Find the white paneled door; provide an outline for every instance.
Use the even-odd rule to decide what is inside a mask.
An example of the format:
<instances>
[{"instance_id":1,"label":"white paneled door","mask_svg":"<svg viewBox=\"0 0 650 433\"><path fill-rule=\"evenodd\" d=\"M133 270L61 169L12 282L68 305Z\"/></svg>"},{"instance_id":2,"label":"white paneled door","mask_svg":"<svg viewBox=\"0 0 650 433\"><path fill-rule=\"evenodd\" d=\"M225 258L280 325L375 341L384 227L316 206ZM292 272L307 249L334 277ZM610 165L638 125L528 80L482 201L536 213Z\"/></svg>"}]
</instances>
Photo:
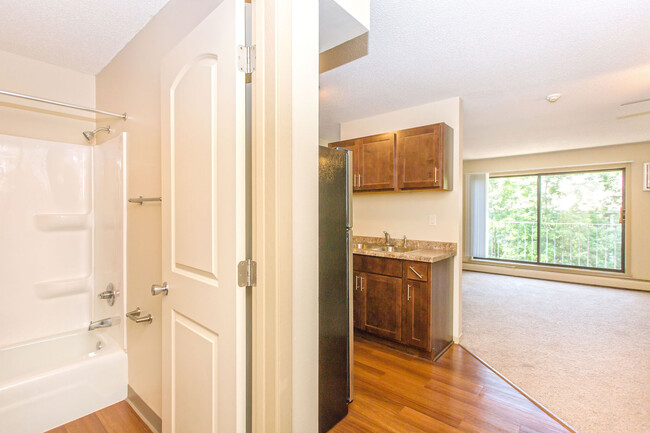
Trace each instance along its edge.
<instances>
[{"instance_id":1,"label":"white paneled door","mask_svg":"<svg viewBox=\"0 0 650 433\"><path fill-rule=\"evenodd\" d=\"M163 231L162 274L169 287L168 295L163 297L163 432L168 433L246 432L246 348L245 289L237 286L237 263L245 258L246 225L245 210L245 75L237 68L237 47L244 44L245 30L244 1L223 0L218 7L163 59L161 81L162 129Z\"/></svg>"}]
</instances>

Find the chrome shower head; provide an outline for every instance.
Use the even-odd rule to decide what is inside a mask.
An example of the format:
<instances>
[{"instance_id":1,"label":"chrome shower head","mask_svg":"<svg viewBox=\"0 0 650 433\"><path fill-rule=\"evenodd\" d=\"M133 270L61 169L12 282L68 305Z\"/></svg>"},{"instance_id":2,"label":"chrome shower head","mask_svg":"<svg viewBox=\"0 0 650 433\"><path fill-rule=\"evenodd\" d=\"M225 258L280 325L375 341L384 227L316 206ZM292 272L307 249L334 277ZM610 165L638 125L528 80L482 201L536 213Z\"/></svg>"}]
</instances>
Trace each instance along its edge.
<instances>
[{"instance_id":1,"label":"chrome shower head","mask_svg":"<svg viewBox=\"0 0 650 433\"><path fill-rule=\"evenodd\" d=\"M85 131L84 130L83 135L88 142L92 141L94 138L97 132L102 131L107 131L110 135L111 131L110 126L107 127L102 127L98 128L93 131Z\"/></svg>"}]
</instances>

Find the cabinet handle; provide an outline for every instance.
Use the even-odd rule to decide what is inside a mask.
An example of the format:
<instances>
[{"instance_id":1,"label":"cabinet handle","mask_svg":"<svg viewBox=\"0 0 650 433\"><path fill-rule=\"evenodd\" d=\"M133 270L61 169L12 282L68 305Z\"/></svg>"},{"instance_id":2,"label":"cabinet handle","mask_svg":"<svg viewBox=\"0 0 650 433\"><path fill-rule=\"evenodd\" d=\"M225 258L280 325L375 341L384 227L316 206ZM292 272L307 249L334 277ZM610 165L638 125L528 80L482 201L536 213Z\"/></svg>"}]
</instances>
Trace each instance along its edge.
<instances>
[{"instance_id":1,"label":"cabinet handle","mask_svg":"<svg viewBox=\"0 0 650 433\"><path fill-rule=\"evenodd\" d=\"M410 291L411 287L410 284L407 284L407 301L410 301L411 297L410 295Z\"/></svg>"},{"instance_id":2,"label":"cabinet handle","mask_svg":"<svg viewBox=\"0 0 650 433\"><path fill-rule=\"evenodd\" d=\"M355 276L355 290L358 290L359 286L359 276L357 276L359 275Z\"/></svg>"},{"instance_id":3,"label":"cabinet handle","mask_svg":"<svg viewBox=\"0 0 650 433\"><path fill-rule=\"evenodd\" d=\"M409 266L409 269L414 272L417 276L417 277L421 279L424 277L419 273L411 266Z\"/></svg>"},{"instance_id":4,"label":"cabinet handle","mask_svg":"<svg viewBox=\"0 0 650 433\"><path fill-rule=\"evenodd\" d=\"M364 278L363 276L359 277L361 278L361 283L360 288L362 292L364 289Z\"/></svg>"},{"instance_id":5,"label":"cabinet handle","mask_svg":"<svg viewBox=\"0 0 650 433\"><path fill-rule=\"evenodd\" d=\"M437 183L438 181L438 168L436 167L434 167L434 182Z\"/></svg>"}]
</instances>

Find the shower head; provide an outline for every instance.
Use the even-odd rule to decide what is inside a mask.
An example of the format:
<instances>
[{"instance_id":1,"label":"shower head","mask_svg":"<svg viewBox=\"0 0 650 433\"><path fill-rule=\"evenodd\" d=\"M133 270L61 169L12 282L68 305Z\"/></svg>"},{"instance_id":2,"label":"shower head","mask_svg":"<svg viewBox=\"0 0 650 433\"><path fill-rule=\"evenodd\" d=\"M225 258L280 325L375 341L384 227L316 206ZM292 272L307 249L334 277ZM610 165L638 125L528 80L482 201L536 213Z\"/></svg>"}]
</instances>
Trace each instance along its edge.
<instances>
[{"instance_id":1,"label":"shower head","mask_svg":"<svg viewBox=\"0 0 650 433\"><path fill-rule=\"evenodd\" d=\"M102 127L98 128L93 131L85 131L84 130L83 135L88 142L92 141L97 133L100 131L107 131L110 135L111 131L110 126L106 127Z\"/></svg>"}]
</instances>

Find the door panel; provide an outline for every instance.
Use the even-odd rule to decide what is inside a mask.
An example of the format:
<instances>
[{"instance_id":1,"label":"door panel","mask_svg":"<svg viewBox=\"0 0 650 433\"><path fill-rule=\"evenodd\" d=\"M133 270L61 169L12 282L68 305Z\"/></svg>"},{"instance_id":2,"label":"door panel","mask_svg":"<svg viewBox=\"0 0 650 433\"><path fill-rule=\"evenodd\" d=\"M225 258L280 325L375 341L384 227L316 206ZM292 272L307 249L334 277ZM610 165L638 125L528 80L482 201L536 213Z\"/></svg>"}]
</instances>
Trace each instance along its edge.
<instances>
[{"instance_id":1,"label":"door panel","mask_svg":"<svg viewBox=\"0 0 650 433\"><path fill-rule=\"evenodd\" d=\"M359 162L359 173L360 185L359 190L374 190L395 189L395 135L391 133L362 138L358 140L357 150Z\"/></svg>"},{"instance_id":2,"label":"door panel","mask_svg":"<svg viewBox=\"0 0 650 433\"><path fill-rule=\"evenodd\" d=\"M443 177L442 170L441 124L436 124L397 132L398 185L400 189L440 187Z\"/></svg>"},{"instance_id":3,"label":"door panel","mask_svg":"<svg viewBox=\"0 0 650 433\"><path fill-rule=\"evenodd\" d=\"M405 298L405 308L406 312L405 316L404 343L413 346L428 350L429 340L430 294L428 283L419 281L407 280L406 284L407 288Z\"/></svg>"},{"instance_id":4,"label":"door panel","mask_svg":"<svg viewBox=\"0 0 650 433\"><path fill-rule=\"evenodd\" d=\"M248 181L245 174L245 75L237 70L236 46L244 43L244 1L224 0L163 59L161 72L162 210L162 277L169 285L168 296L162 296L163 348L163 433L214 432L242 433L246 431L246 344L245 289L237 286L237 263L245 258L246 224L245 195Z\"/></svg>"},{"instance_id":5,"label":"door panel","mask_svg":"<svg viewBox=\"0 0 650 433\"><path fill-rule=\"evenodd\" d=\"M365 298L365 330L376 335L392 339L397 341L401 340L402 284L402 279L394 277L363 273L361 282Z\"/></svg>"},{"instance_id":6,"label":"door panel","mask_svg":"<svg viewBox=\"0 0 650 433\"><path fill-rule=\"evenodd\" d=\"M213 415L217 411L218 393L218 379L214 372L213 366L217 366L218 336L206 328L176 312L172 312L172 344L173 350L172 357L172 413L174 430L180 432L214 432Z\"/></svg>"},{"instance_id":7,"label":"door panel","mask_svg":"<svg viewBox=\"0 0 650 433\"><path fill-rule=\"evenodd\" d=\"M183 271L189 277L202 276L217 281L216 265L217 237L216 233L218 200L216 183L212 177L216 161L218 143L212 120L216 116L217 96L217 58L209 57L193 62L178 78L170 89L171 99L170 127L173 132L171 154L171 161L173 174L172 189L172 246L173 264L176 272Z\"/></svg>"}]
</instances>

